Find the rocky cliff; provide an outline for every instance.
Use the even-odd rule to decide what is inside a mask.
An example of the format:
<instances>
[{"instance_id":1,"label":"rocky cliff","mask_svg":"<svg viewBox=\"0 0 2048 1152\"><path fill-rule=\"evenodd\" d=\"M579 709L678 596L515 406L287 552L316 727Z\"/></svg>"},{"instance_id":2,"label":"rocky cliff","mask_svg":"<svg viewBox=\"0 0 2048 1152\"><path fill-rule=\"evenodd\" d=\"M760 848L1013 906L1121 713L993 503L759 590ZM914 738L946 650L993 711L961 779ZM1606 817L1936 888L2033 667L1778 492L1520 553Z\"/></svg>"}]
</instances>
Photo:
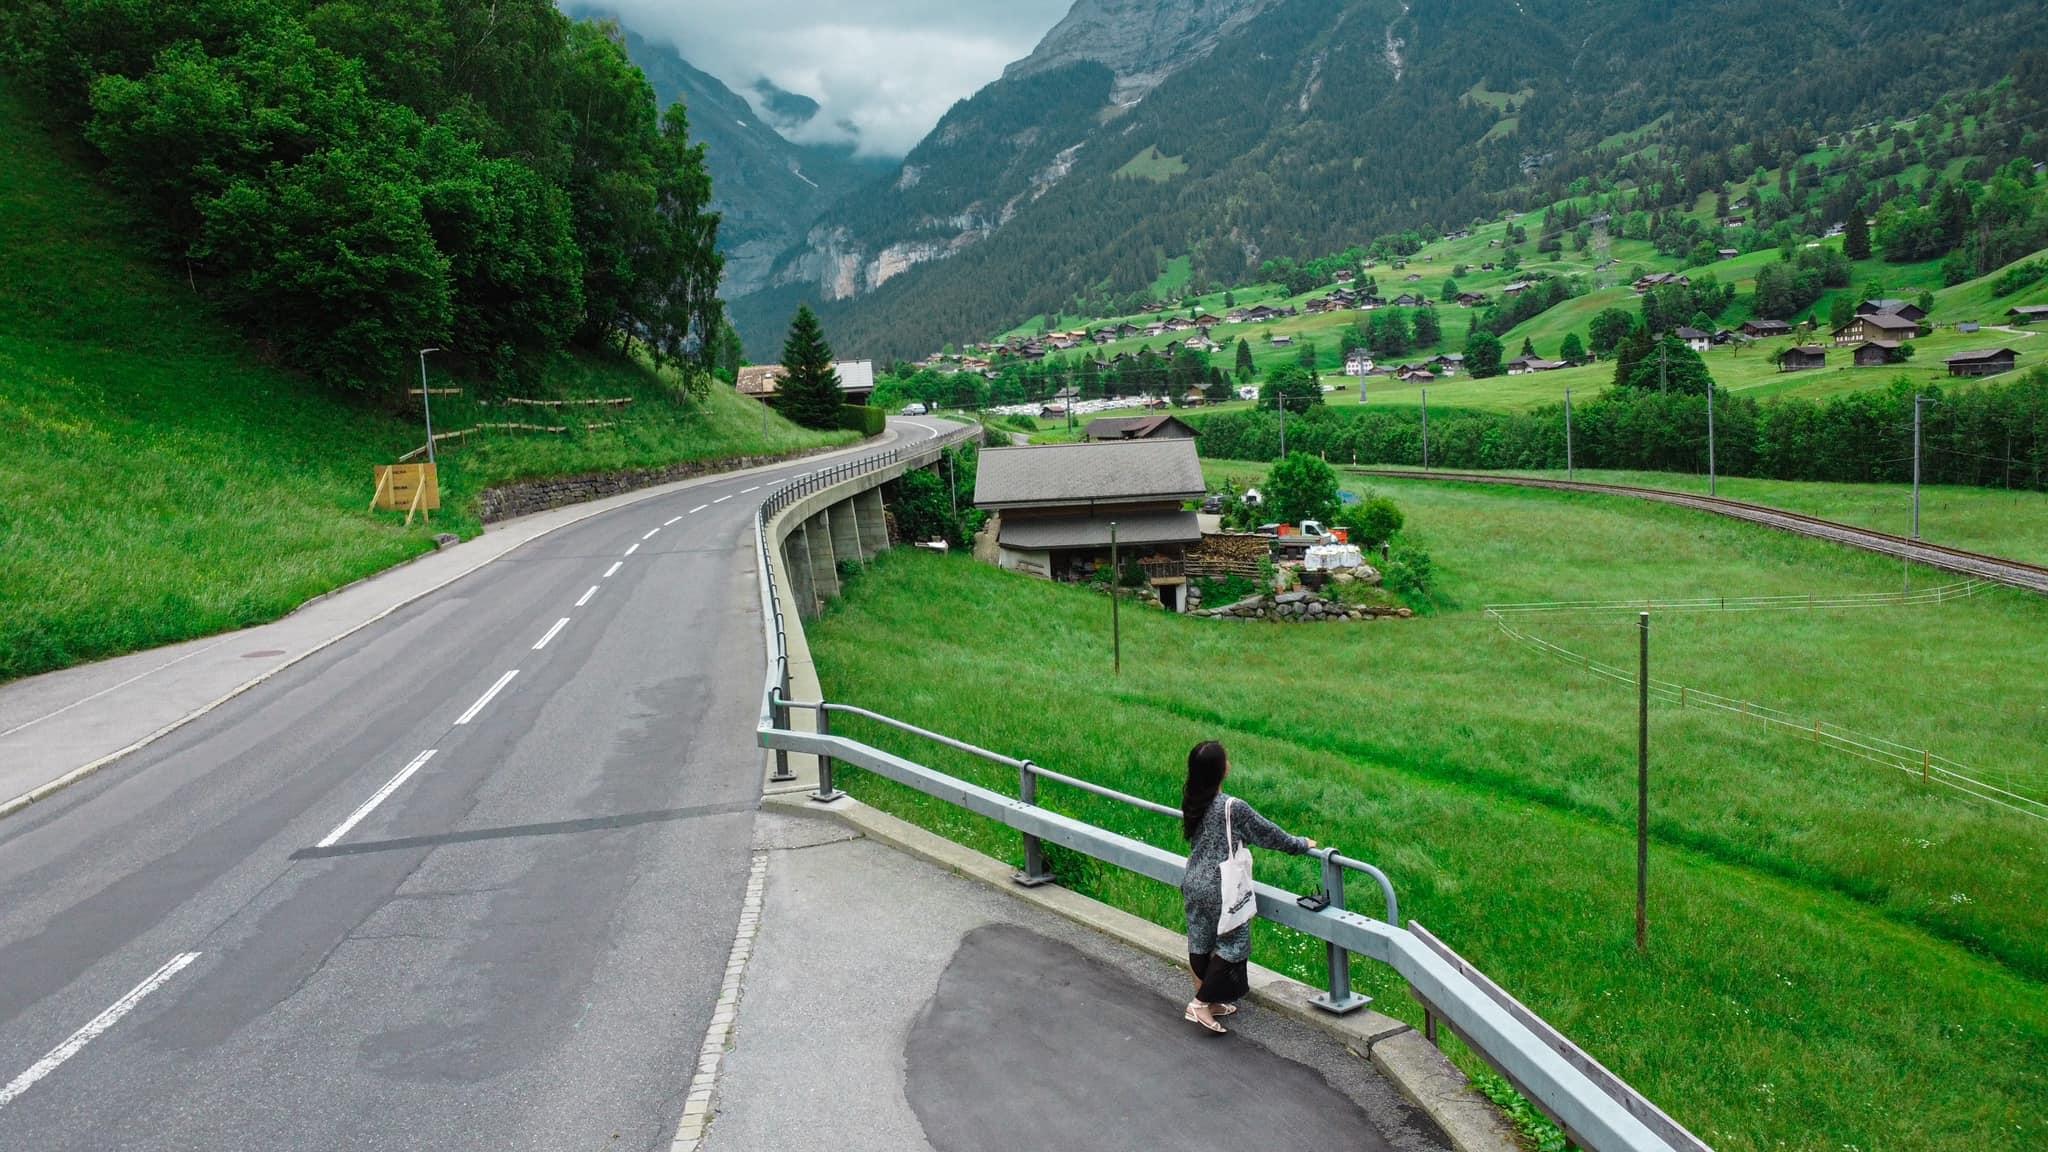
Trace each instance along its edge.
<instances>
[{"instance_id":1,"label":"rocky cliff","mask_svg":"<svg viewBox=\"0 0 2048 1152\"><path fill-rule=\"evenodd\" d=\"M1226 34L1246 23L1275 0L1079 0L1065 18L1047 34L1031 55L1008 66L1005 78L1033 75L1079 61L1091 61L1108 66L1117 77L1112 99L1119 107L1135 103L1173 72L1208 55Z\"/></svg>"}]
</instances>

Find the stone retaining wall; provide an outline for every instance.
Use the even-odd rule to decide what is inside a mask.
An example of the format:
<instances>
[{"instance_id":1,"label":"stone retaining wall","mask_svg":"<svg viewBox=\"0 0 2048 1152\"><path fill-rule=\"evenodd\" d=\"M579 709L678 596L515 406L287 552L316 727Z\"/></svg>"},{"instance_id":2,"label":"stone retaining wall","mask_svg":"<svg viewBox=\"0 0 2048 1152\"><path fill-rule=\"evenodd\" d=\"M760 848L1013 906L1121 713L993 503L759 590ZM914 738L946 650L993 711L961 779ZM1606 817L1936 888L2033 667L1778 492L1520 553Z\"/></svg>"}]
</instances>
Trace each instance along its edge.
<instances>
[{"instance_id":1,"label":"stone retaining wall","mask_svg":"<svg viewBox=\"0 0 2048 1152\"><path fill-rule=\"evenodd\" d=\"M488 523L700 476L786 462L811 454L799 452L777 455L743 456L688 462L663 468L589 474L518 483L485 490L479 497L480 519Z\"/></svg>"},{"instance_id":2,"label":"stone retaining wall","mask_svg":"<svg viewBox=\"0 0 2048 1152\"><path fill-rule=\"evenodd\" d=\"M1258 595L1223 607L1196 610L1191 614L1202 618L1270 621L1292 623L1363 621L1390 618L1407 619L1413 616L1412 610L1404 607L1368 606L1348 605L1309 591L1291 591L1274 596Z\"/></svg>"}]
</instances>

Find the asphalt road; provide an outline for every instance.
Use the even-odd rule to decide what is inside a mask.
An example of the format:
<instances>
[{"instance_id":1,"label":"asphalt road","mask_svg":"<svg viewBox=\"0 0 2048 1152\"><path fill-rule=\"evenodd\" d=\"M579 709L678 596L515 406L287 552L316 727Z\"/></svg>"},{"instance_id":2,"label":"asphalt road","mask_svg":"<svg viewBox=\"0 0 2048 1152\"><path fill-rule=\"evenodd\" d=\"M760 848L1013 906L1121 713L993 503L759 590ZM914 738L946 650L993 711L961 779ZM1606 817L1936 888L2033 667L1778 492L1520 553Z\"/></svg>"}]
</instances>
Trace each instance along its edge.
<instances>
[{"instance_id":1,"label":"asphalt road","mask_svg":"<svg viewBox=\"0 0 2048 1152\"><path fill-rule=\"evenodd\" d=\"M750 523L761 489L810 465L714 483L593 517L535 541L314 656L58 796L0 823L0 1149L665 1149L716 997L745 885L762 761L750 742L763 666ZM908 441L932 434L903 424Z\"/></svg>"}]
</instances>

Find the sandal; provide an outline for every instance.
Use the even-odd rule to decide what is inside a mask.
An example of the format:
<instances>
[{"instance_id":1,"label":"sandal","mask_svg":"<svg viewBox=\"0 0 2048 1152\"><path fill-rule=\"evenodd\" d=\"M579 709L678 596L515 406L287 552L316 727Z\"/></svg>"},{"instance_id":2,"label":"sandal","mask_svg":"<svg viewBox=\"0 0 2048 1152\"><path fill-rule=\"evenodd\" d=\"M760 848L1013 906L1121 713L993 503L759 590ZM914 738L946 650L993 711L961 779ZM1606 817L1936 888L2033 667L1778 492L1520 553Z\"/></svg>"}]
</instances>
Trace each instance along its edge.
<instances>
[{"instance_id":1,"label":"sandal","mask_svg":"<svg viewBox=\"0 0 2048 1152\"><path fill-rule=\"evenodd\" d=\"M1233 1003L1228 1004L1215 1004L1209 1005L1212 1016L1219 1017L1234 1015L1238 1010L1238 1006Z\"/></svg>"},{"instance_id":2,"label":"sandal","mask_svg":"<svg viewBox=\"0 0 2048 1152\"><path fill-rule=\"evenodd\" d=\"M1198 1024L1213 1034L1227 1034L1229 1030L1212 1020L1205 1020L1196 1013L1196 1002L1190 1002L1184 1012L1184 1020Z\"/></svg>"}]
</instances>

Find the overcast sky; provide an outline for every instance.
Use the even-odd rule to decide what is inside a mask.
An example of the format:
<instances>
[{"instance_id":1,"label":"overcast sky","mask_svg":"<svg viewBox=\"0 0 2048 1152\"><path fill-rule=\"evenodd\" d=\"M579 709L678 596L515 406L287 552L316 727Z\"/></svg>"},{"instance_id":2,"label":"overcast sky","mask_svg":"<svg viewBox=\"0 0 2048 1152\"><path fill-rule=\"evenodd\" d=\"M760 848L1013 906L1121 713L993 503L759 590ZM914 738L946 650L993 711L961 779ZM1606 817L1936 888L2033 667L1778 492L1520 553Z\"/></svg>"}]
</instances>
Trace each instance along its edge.
<instances>
[{"instance_id":1,"label":"overcast sky","mask_svg":"<svg viewBox=\"0 0 2048 1152\"><path fill-rule=\"evenodd\" d=\"M763 75L784 89L817 99L823 111L798 135L807 142L849 139L844 123L852 126L864 154L906 154L952 104L999 76L1005 64L1025 56L1069 8L1073 0L607 0L626 23L650 39L670 39L690 61L753 101L752 83Z\"/></svg>"}]
</instances>

